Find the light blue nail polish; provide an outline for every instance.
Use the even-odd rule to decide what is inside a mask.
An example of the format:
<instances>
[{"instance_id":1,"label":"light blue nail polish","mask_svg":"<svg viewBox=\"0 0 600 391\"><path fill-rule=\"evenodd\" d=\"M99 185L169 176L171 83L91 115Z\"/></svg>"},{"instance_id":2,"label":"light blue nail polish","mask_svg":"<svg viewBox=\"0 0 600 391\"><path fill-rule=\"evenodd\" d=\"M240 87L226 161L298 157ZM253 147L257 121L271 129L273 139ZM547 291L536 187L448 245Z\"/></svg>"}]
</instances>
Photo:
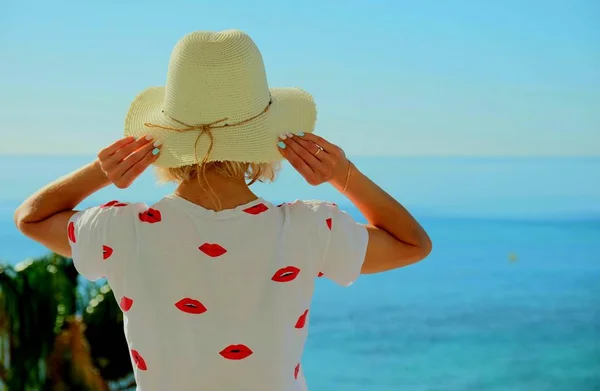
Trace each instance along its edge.
<instances>
[{"instance_id":1,"label":"light blue nail polish","mask_svg":"<svg viewBox=\"0 0 600 391\"><path fill-rule=\"evenodd\" d=\"M286 148L286 144L283 142L282 141L278 142L278 144L279 148L284 149Z\"/></svg>"},{"instance_id":2,"label":"light blue nail polish","mask_svg":"<svg viewBox=\"0 0 600 391\"><path fill-rule=\"evenodd\" d=\"M305 135L305 133L303 132L298 132L297 135L301 137Z\"/></svg>"},{"instance_id":3,"label":"light blue nail polish","mask_svg":"<svg viewBox=\"0 0 600 391\"><path fill-rule=\"evenodd\" d=\"M160 149L159 148L155 148L152 150L152 154L155 155L157 155L160 151Z\"/></svg>"}]
</instances>

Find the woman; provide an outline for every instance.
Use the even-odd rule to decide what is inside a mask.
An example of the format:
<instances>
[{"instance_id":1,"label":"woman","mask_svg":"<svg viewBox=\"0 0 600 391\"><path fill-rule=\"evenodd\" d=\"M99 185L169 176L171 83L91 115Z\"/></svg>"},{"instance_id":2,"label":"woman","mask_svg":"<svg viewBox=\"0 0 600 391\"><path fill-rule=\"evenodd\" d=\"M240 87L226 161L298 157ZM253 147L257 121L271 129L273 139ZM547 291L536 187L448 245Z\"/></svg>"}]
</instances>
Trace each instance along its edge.
<instances>
[{"instance_id":1,"label":"woman","mask_svg":"<svg viewBox=\"0 0 600 391\"><path fill-rule=\"evenodd\" d=\"M138 387L144 390L305 390L300 362L306 337L315 278L323 276L347 287L362 273L377 273L415 263L428 255L432 244L420 224L397 202L361 173L338 147L313 134L317 112L311 95L297 88L268 88L262 57L252 40L240 30L217 32L193 32L178 42L171 56L166 87L146 89L133 101L125 122L125 137L100 151L97 160L39 190L19 207L14 216L20 231L58 253L72 257L79 272L91 281L106 276L124 314L126 334ZM272 180L282 155L312 186L328 182L346 196L365 216L369 225L361 225L331 203L297 201L276 206L255 195L248 185L257 180ZM160 179L179 183L174 193L151 206L115 201L79 212L73 209L89 195L110 184L126 189L149 165L156 165Z\"/></svg>"}]
</instances>

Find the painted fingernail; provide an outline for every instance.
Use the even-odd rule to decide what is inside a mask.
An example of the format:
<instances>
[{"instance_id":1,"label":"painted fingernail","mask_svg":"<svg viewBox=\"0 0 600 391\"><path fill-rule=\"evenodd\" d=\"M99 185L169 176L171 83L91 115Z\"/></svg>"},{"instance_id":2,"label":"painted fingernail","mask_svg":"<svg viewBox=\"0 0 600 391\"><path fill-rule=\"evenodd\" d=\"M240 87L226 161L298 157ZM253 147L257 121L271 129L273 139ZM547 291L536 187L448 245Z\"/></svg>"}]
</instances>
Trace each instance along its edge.
<instances>
[{"instance_id":1,"label":"painted fingernail","mask_svg":"<svg viewBox=\"0 0 600 391\"><path fill-rule=\"evenodd\" d=\"M302 137L306 134L303 132L298 132L297 135L301 137Z\"/></svg>"},{"instance_id":2,"label":"painted fingernail","mask_svg":"<svg viewBox=\"0 0 600 391\"><path fill-rule=\"evenodd\" d=\"M287 137L288 136L284 133L283 133L279 135L279 137L281 140L285 140Z\"/></svg>"},{"instance_id":3,"label":"painted fingernail","mask_svg":"<svg viewBox=\"0 0 600 391\"><path fill-rule=\"evenodd\" d=\"M159 147L162 143L159 141L155 141L157 142L154 142L153 146L155 147Z\"/></svg>"},{"instance_id":4,"label":"painted fingernail","mask_svg":"<svg viewBox=\"0 0 600 391\"><path fill-rule=\"evenodd\" d=\"M293 137L293 134L289 132L285 134L288 135L286 136L290 138Z\"/></svg>"},{"instance_id":5,"label":"painted fingernail","mask_svg":"<svg viewBox=\"0 0 600 391\"><path fill-rule=\"evenodd\" d=\"M146 138L145 139L149 141L153 139L153 137L149 135L148 135L144 137Z\"/></svg>"},{"instance_id":6,"label":"painted fingernail","mask_svg":"<svg viewBox=\"0 0 600 391\"><path fill-rule=\"evenodd\" d=\"M279 142L278 143L279 148L284 149L286 148L286 144L281 141Z\"/></svg>"},{"instance_id":7,"label":"painted fingernail","mask_svg":"<svg viewBox=\"0 0 600 391\"><path fill-rule=\"evenodd\" d=\"M153 156L154 155L158 155L160 151L158 148L154 148L152 151Z\"/></svg>"}]
</instances>

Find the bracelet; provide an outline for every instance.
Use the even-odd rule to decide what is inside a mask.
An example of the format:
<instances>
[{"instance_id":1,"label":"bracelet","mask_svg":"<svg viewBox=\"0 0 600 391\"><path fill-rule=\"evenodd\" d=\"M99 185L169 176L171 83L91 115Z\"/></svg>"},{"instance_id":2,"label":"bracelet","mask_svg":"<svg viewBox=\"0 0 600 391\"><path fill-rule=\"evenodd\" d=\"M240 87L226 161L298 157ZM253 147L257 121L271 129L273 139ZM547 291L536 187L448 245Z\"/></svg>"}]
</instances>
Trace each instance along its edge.
<instances>
[{"instance_id":1,"label":"bracelet","mask_svg":"<svg viewBox=\"0 0 600 391\"><path fill-rule=\"evenodd\" d=\"M349 181L351 174L352 168L352 164L349 160L349 164L346 178L344 186L342 192L342 194L345 194L346 191L349 183Z\"/></svg>"}]
</instances>

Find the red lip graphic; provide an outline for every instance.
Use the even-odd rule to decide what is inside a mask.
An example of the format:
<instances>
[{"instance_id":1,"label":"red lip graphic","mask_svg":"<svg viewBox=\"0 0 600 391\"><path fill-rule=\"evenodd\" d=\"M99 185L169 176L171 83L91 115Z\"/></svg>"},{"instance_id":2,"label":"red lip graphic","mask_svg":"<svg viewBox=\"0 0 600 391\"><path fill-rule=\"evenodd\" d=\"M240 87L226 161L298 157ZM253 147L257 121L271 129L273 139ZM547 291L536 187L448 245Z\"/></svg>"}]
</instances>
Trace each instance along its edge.
<instances>
[{"instance_id":1,"label":"red lip graphic","mask_svg":"<svg viewBox=\"0 0 600 391\"><path fill-rule=\"evenodd\" d=\"M116 200L113 200L101 206L102 208L113 207L120 207L127 206L127 203L122 203Z\"/></svg>"},{"instance_id":2,"label":"red lip graphic","mask_svg":"<svg viewBox=\"0 0 600 391\"><path fill-rule=\"evenodd\" d=\"M324 274L321 272L319 272L317 276L319 278L323 277Z\"/></svg>"},{"instance_id":3,"label":"red lip graphic","mask_svg":"<svg viewBox=\"0 0 600 391\"><path fill-rule=\"evenodd\" d=\"M206 307L199 301L194 299L188 298L184 298L179 301L174 305L183 312L194 314L201 314L207 311Z\"/></svg>"},{"instance_id":4,"label":"red lip graphic","mask_svg":"<svg viewBox=\"0 0 600 391\"><path fill-rule=\"evenodd\" d=\"M306 319L309 311L308 309L304 311L304 312L299 318L296 323L295 328L299 329L304 328L304 327L306 323Z\"/></svg>"},{"instance_id":5,"label":"red lip graphic","mask_svg":"<svg viewBox=\"0 0 600 391\"><path fill-rule=\"evenodd\" d=\"M294 378L297 379L298 377L299 372L300 368L300 363L298 363L295 368L294 371Z\"/></svg>"},{"instance_id":6,"label":"red lip graphic","mask_svg":"<svg viewBox=\"0 0 600 391\"><path fill-rule=\"evenodd\" d=\"M112 254L113 253L113 249L111 247L104 245L103 246L103 259L105 260L109 258Z\"/></svg>"},{"instance_id":7,"label":"red lip graphic","mask_svg":"<svg viewBox=\"0 0 600 391\"><path fill-rule=\"evenodd\" d=\"M252 350L246 346L242 344L238 345L231 345L227 347L219 353L223 357L230 360L240 360L244 359L253 354Z\"/></svg>"},{"instance_id":8,"label":"red lip graphic","mask_svg":"<svg viewBox=\"0 0 600 391\"><path fill-rule=\"evenodd\" d=\"M75 226L73 222L70 222L68 225L68 236L69 240L73 243L76 243L75 230Z\"/></svg>"},{"instance_id":9,"label":"red lip graphic","mask_svg":"<svg viewBox=\"0 0 600 391\"><path fill-rule=\"evenodd\" d=\"M160 222L161 220L161 215L160 211L157 210L152 208L149 208L148 210L144 212L139 214L139 219L143 222L149 223L153 223Z\"/></svg>"},{"instance_id":10,"label":"red lip graphic","mask_svg":"<svg viewBox=\"0 0 600 391\"><path fill-rule=\"evenodd\" d=\"M137 368L144 371L147 370L147 366L145 361L141 355L135 350L132 349L131 352L132 357Z\"/></svg>"},{"instance_id":11,"label":"red lip graphic","mask_svg":"<svg viewBox=\"0 0 600 391\"><path fill-rule=\"evenodd\" d=\"M271 279L276 282L289 282L293 280L297 277L301 270L293 266L287 266L287 267L279 269L273 276Z\"/></svg>"},{"instance_id":12,"label":"red lip graphic","mask_svg":"<svg viewBox=\"0 0 600 391\"><path fill-rule=\"evenodd\" d=\"M332 220L333 219L329 218L325 220L327 221L326 222L327 226L329 229L330 231L332 228Z\"/></svg>"},{"instance_id":13,"label":"red lip graphic","mask_svg":"<svg viewBox=\"0 0 600 391\"><path fill-rule=\"evenodd\" d=\"M258 204L243 210L245 212L249 214L256 215L257 215L266 211L269 209L264 203L259 203L261 204Z\"/></svg>"},{"instance_id":14,"label":"red lip graphic","mask_svg":"<svg viewBox=\"0 0 600 391\"><path fill-rule=\"evenodd\" d=\"M125 296L123 296L120 301L120 306L123 312L126 312L130 310L133 304L133 300Z\"/></svg>"},{"instance_id":15,"label":"red lip graphic","mask_svg":"<svg viewBox=\"0 0 600 391\"><path fill-rule=\"evenodd\" d=\"M199 247L199 250L211 257L218 257L226 253L227 251L226 249L219 245L217 244L205 243Z\"/></svg>"}]
</instances>

